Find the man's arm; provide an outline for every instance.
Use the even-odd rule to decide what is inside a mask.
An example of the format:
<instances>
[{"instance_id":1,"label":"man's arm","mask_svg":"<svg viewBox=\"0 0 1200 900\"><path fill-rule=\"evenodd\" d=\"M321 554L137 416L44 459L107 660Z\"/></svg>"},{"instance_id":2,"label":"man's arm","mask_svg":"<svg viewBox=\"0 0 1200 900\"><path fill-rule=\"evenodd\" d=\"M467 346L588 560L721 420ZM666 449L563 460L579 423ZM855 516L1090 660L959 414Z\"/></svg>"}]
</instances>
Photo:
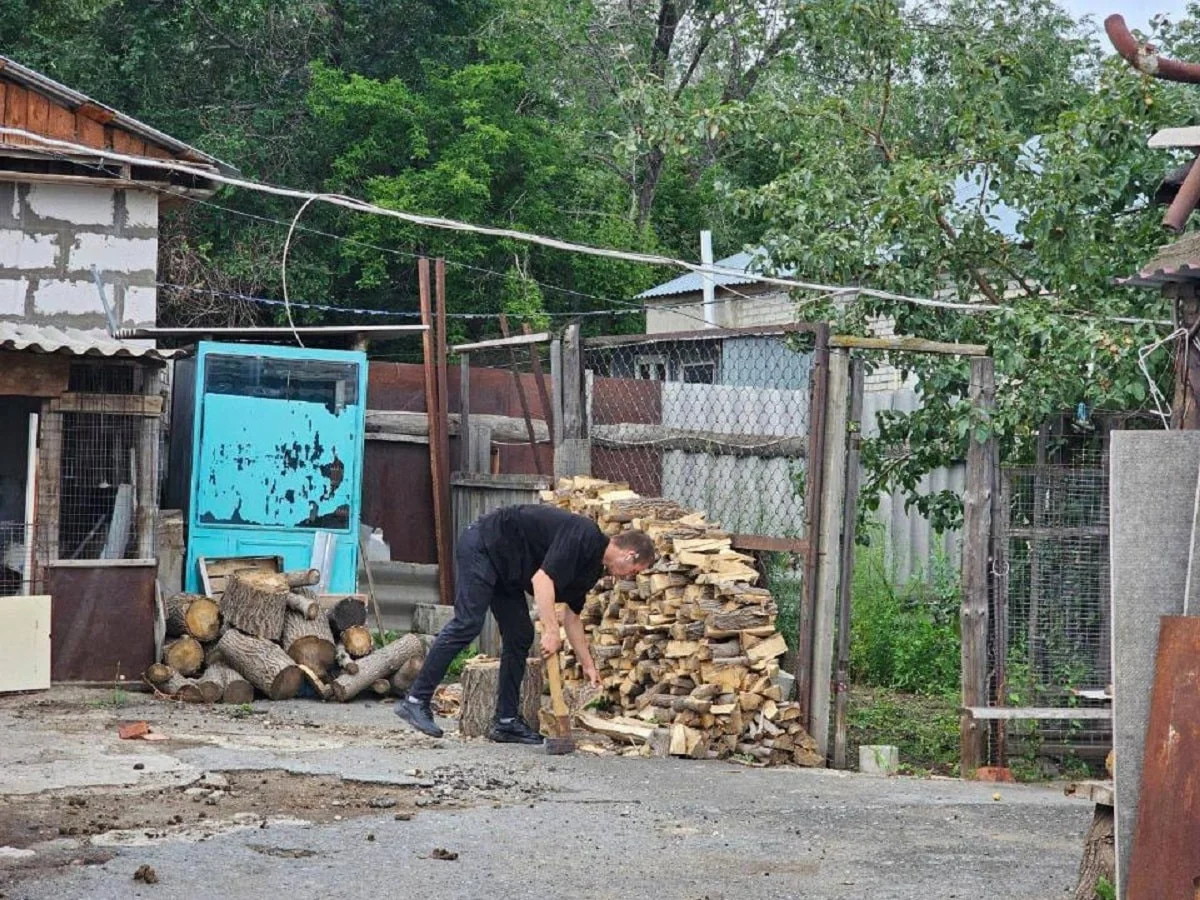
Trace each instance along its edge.
<instances>
[{"instance_id":1,"label":"man's arm","mask_svg":"<svg viewBox=\"0 0 1200 900\"><path fill-rule=\"evenodd\" d=\"M556 592L554 582L546 572L539 569L532 578L535 607L542 626L541 648L543 655L548 656L558 651L562 645L559 633L559 624L555 610Z\"/></svg>"},{"instance_id":2,"label":"man's arm","mask_svg":"<svg viewBox=\"0 0 1200 900\"><path fill-rule=\"evenodd\" d=\"M569 608L564 609L563 623L568 639L583 670L585 677L596 687L599 683L599 678L582 622L578 614Z\"/></svg>"}]
</instances>

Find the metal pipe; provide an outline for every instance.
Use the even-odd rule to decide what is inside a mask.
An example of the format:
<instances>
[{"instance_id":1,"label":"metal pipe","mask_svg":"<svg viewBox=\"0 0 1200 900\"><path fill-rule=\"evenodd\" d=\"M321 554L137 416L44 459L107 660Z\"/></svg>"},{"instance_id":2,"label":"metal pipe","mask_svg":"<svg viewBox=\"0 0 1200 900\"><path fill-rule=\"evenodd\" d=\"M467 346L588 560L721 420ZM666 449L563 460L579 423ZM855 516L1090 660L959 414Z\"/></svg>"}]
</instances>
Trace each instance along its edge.
<instances>
[{"instance_id":1,"label":"metal pipe","mask_svg":"<svg viewBox=\"0 0 1200 900\"><path fill-rule=\"evenodd\" d=\"M1195 209L1200 200L1200 154L1198 154L1174 198L1163 217L1162 223L1163 227L1175 233L1182 232L1190 215Z\"/></svg>"},{"instance_id":2,"label":"metal pipe","mask_svg":"<svg viewBox=\"0 0 1200 900\"><path fill-rule=\"evenodd\" d=\"M715 301L715 285L712 273L707 271L702 274L703 319L709 327L717 327ZM711 230L702 230L700 234L701 248L701 264L706 267L711 267L713 263L712 234Z\"/></svg>"},{"instance_id":3,"label":"metal pipe","mask_svg":"<svg viewBox=\"0 0 1200 900\"><path fill-rule=\"evenodd\" d=\"M1116 51L1134 68L1141 73L1164 80L1183 83L1200 84L1200 64L1176 61L1159 56L1154 46L1148 43L1139 43L1135 36L1130 32L1122 16L1114 13L1105 19L1104 28Z\"/></svg>"}]
</instances>

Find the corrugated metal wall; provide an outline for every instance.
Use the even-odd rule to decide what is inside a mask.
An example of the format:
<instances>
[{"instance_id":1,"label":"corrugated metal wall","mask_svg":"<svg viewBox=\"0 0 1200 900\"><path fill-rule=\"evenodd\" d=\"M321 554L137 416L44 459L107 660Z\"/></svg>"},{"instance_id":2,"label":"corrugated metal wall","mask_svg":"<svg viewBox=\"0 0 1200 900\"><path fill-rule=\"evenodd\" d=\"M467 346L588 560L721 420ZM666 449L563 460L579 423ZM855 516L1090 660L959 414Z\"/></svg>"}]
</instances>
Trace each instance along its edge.
<instances>
[{"instance_id":1,"label":"corrugated metal wall","mask_svg":"<svg viewBox=\"0 0 1200 900\"><path fill-rule=\"evenodd\" d=\"M928 521L915 510L906 510L904 492L898 491L881 498L875 519L883 526L886 533L887 560L897 582L902 584L915 574L928 572L930 561L935 551L940 549L956 569L961 559L961 537L958 532L936 533ZM921 405L919 395L909 387L894 391L869 392L864 395L863 412L863 437L872 437L878 434L876 415L884 409L910 413ZM961 496L965 489L966 464L957 464L951 467L938 469L930 473L921 480L919 487L921 494L949 490Z\"/></svg>"}]
</instances>

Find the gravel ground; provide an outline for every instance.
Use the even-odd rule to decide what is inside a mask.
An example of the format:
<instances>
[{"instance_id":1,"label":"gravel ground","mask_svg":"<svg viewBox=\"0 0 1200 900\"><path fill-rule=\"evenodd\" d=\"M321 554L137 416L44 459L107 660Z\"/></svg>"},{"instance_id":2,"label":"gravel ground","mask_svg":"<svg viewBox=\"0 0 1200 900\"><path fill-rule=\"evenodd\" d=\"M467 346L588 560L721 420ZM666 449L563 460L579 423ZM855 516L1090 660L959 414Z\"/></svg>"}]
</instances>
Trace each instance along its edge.
<instances>
[{"instance_id":1,"label":"gravel ground","mask_svg":"<svg viewBox=\"0 0 1200 900\"><path fill-rule=\"evenodd\" d=\"M573 755L551 758L533 748L424 737L403 729L384 702L330 705L304 701L255 704L253 713L167 704L136 695L116 708L103 702L110 694L56 689L50 693L0 699L0 896L8 900L262 898L267 890L301 900L343 896L458 898L631 898L731 900L735 898L1057 898L1071 896L1091 808L1051 786L982 785L946 779L877 778L819 770L755 769L724 763ZM156 743L116 740L117 724L141 718L172 739ZM151 867L155 884L133 880L141 866Z\"/></svg>"}]
</instances>

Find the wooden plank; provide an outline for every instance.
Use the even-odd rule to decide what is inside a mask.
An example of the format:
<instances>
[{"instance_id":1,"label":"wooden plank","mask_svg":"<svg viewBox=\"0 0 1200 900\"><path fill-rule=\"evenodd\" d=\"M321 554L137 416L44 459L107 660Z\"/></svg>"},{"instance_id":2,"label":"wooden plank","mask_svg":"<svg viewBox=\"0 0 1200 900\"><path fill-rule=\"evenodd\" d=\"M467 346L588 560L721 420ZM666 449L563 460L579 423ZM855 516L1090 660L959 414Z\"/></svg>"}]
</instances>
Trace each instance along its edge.
<instances>
[{"instance_id":1,"label":"wooden plank","mask_svg":"<svg viewBox=\"0 0 1200 900\"><path fill-rule=\"evenodd\" d=\"M1184 126L1182 127L1172 127L1161 129L1150 137L1147 144L1149 148L1159 149L1166 148L1195 148L1200 149L1200 126Z\"/></svg>"},{"instance_id":2,"label":"wooden plank","mask_svg":"<svg viewBox=\"0 0 1200 900\"><path fill-rule=\"evenodd\" d=\"M595 445L616 448L643 447L709 454L767 458L803 458L809 449L807 436L781 435L743 434L697 430L667 426L659 424L623 423L622 424L594 425L589 436Z\"/></svg>"},{"instance_id":3,"label":"wooden plank","mask_svg":"<svg viewBox=\"0 0 1200 900\"><path fill-rule=\"evenodd\" d=\"M861 425L866 366L861 358L851 360L850 377L850 411L847 426L849 448L846 457L846 483L843 507L841 555L837 604L837 659L834 682L834 736L832 763L835 768L843 769L847 768L848 717L852 574L854 569L861 440Z\"/></svg>"},{"instance_id":4,"label":"wooden plank","mask_svg":"<svg viewBox=\"0 0 1200 900\"><path fill-rule=\"evenodd\" d=\"M552 434L554 430L554 413L548 390L539 350L535 344L529 344L529 350L531 365L542 406L543 413ZM531 326L527 323L522 324L523 333L528 336L532 334Z\"/></svg>"},{"instance_id":5,"label":"wooden plank","mask_svg":"<svg viewBox=\"0 0 1200 900\"><path fill-rule=\"evenodd\" d=\"M445 522L449 519L450 510L443 502L442 468L440 464L440 419L437 412L439 405L436 365L436 338L431 295L430 270L428 258L423 257L418 260L418 271L421 323L426 329L423 333L423 349L426 411L429 420L430 460L431 482L435 543L437 547L439 602L449 606L452 596L449 589L449 573L452 563L450 556L446 554L441 539Z\"/></svg>"},{"instance_id":6,"label":"wooden plank","mask_svg":"<svg viewBox=\"0 0 1200 900\"><path fill-rule=\"evenodd\" d=\"M30 91L28 101L28 130L39 135L48 135L49 129L50 101L43 95L35 91Z\"/></svg>"},{"instance_id":7,"label":"wooden plank","mask_svg":"<svg viewBox=\"0 0 1200 900\"><path fill-rule=\"evenodd\" d=\"M1079 526L1058 528L1051 526L1023 526L1009 527L1006 533L1010 538L1035 540L1046 539L1091 538L1108 538L1110 531L1107 525Z\"/></svg>"},{"instance_id":8,"label":"wooden plank","mask_svg":"<svg viewBox=\"0 0 1200 900\"><path fill-rule=\"evenodd\" d=\"M10 82L7 86L4 117L6 126L16 129L28 130L29 124L28 114L29 92L24 88ZM31 144L30 140L15 136L5 136L3 142L11 145L22 146L27 146Z\"/></svg>"},{"instance_id":9,"label":"wooden plank","mask_svg":"<svg viewBox=\"0 0 1200 900\"><path fill-rule=\"evenodd\" d=\"M537 442L532 422L531 415L518 363L515 347L509 343L510 364L516 393L518 397L527 432L528 440L532 453L535 470L539 475L543 473L542 463L537 452ZM502 333L507 340L510 336L510 331L506 316L502 312L499 316L499 323Z\"/></svg>"},{"instance_id":10,"label":"wooden plank","mask_svg":"<svg viewBox=\"0 0 1200 900\"><path fill-rule=\"evenodd\" d=\"M436 350L437 398L436 415L438 423L437 437L439 477L438 484L443 511L438 532L439 559L453 560L453 527L451 505L448 412L449 403L446 338L446 314L445 259L440 257L435 260L434 285L436 312ZM452 564L446 564L444 576L439 565L439 586L442 605L452 605L454 594L454 569Z\"/></svg>"},{"instance_id":11,"label":"wooden plank","mask_svg":"<svg viewBox=\"0 0 1200 900\"><path fill-rule=\"evenodd\" d=\"M145 156L145 142L141 139L120 128L110 127L109 131L112 141L112 149L119 153L136 156Z\"/></svg>"},{"instance_id":12,"label":"wooden plank","mask_svg":"<svg viewBox=\"0 0 1200 900\"><path fill-rule=\"evenodd\" d=\"M815 602L813 608L812 679L809 689L810 733L817 745L817 753L824 757L828 756L831 718L831 689L837 616L837 592L840 579L840 541L846 478L847 421L849 393L849 359L846 351L830 352L828 389L825 418L824 477L822 482L818 569Z\"/></svg>"},{"instance_id":13,"label":"wooden plank","mask_svg":"<svg viewBox=\"0 0 1200 900\"><path fill-rule=\"evenodd\" d=\"M115 116L114 111L91 102L88 102L81 105L76 111L78 116L95 122L103 126L109 123Z\"/></svg>"},{"instance_id":14,"label":"wooden plank","mask_svg":"<svg viewBox=\"0 0 1200 900\"><path fill-rule=\"evenodd\" d=\"M536 333L506 336L502 338L450 346L450 351L454 353L471 352L486 349L491 349L508 347L513 348L520 346L547 342L551 340L551 335L547 332L540 332Z\"/></svg>"},{"instance_id":15,"label":"wooden plank","mask_svg":"<svg viewBox=\"0 0 1200 900\"><path fill-rule=\"evenodd\" d=\"M470 417L470 353L462 353L460 361L460 418L461 426L459 432L459 472L473 472L471 449L472 441Z\"/></svg>"},{"instance_id":16,"label":"wooden plank","mask_svg":"<svg viewBox=\"0 0 1200 900\"><path fill-rule=\"evenodd\" d=\"M1200 617L1170 616L1161 619L1140 789L1137 820L1125 897L1136 898L1194 898L1200 878L1200 861L1195 850L1200 844L1200 693L1195 689L1200 682Z\"/></svg>"},{"instance_id":17,"label":"wooden plank","mask_svg":"<svg viewBox=\"0 0 1200 900\"><path fill-rule=\"evenodd\" d=\"M51 102L48 109L47 134L54 138L62 140L73 140L76 135L76 117L74 112L56 103Z\"/></svg>"},{"instance_id":18,"label":"wooden plank","mask_svg":"<svg viewBox=\"0 0 1200 900\"><path fill-rule=\"evenodd\" d=\"M830 340L831 348L852 349L865 349L898 352L915 352L925 354L969 356L985 356L989 354L989 348L985 345L941 342L906 336L882 337L862 337L846 335L831 335Z\"/></svg>"},{"instance_id":19,"label":"wooden plank","mask_svg":"<svg viewBox=\"0 0 1200 900\"><path fill-rule=\"evenodd\" d=\"M678 332L659 332L651 334L633 334L586 338L585 346L599 348L635 344L650 344L662 342L705 340L718 340L741 337L753 337L804 333L819 334L824 329L827 334L828 326L823 323L794 323L785 325L772 325L735 328L707 328L702 330Z\"/></svg>"},{"instance_id":20,"label":"wooden plank","mask_svg":"<svg viewBox=\"0 0 1200 900\"><path fill-rule=\"evenodd\" d=\"M1025 720L1048 721L1099 721L1112 720L1112 711L1110 707L992 707L983 706L979 707L963 707L961 713L979 721L1014 721Z\"/></svg>"},{"instance_id":21,"label":"wooden plank","mask_svg":"<svg viewBox=\"0 0 1200 900\"><path fill-rule=\"evenodd\" d=\"M566 328L563 340L561 366L562 404L562 442L555 447L555 476L589 475L591 471L591 455L586 426L586 415L583 346L580 327L576 322Z\"/></svg>"},{"instance_id":22,"label":"wooden plank","mask_svg":"<svg viewBox=\"0 0 1200 900\"><path fill-rule=\"evenodd\" d=\"M973 429L969 438L966 483L964 495L961 626L961 705L965 708L981 708L986 706L988 694L988 663L989 571L991 540L991 496L994 484L992 436L980 441ZM972 358L969 397L973 409L979 411L984 422L989 422L994 403L995 381L993 360L988 357ZM963 778L969 778L984 762L984 740L986 730L975 717L964 713L960 718L960 770Z\"/></svg>"},{"instance_id":23,"label":"wooden plank","mask_svg":"<svg viewBox=\"0 0 1200 900\"><path fill-rule=\"evenodd\" d=\"M993 703L998 706L1007 705L1007 662L1009 650L1008 623L1009 564L1008 560L1009 524L1008 502L1011 495L1010 483L1000 464L998 442L993 442L993 476L1000 479L999 489L993 492L992 511L992 600L993 612L992 637L994 666L993 681L994 686ZM995 724L996 765L1003 768L1008 766L1007 729L1004 721Z\"/></svg>"},{"instance_id":24,"label":"wooden plank","mask_svg":"<svg viewBox=\"0 0 1200 900\"><path fill-rule=\"evenodd\" d=\"M27 353L16 351L0 351L0 396L57 397L67 390L69 377L70 358L64 355Z\"/></svg>"},{"instance_id":25,"label":"wooden plank","mask_svg":"<svg viewBox=\"0 0 1200 900\"><path fill-rule=\"evenodd\" d=\"M429 434L429 418L426 413L388 410L366 410L366 438L386 440L390 437L414 437L427 438ZM487 414L475 414L470 417L472 423L486 425L495 433L498 440L509 441L523 441L528 438L524 423L520 418ZM461 437L463 433L461 413L450 413L447 417L448 435ZM540 420L533 420L533 425L538 442L549 442L550 436L547 425Z\"/></svg>"},{"instance_id":26,"label":"wooden plank","mask_svg":"<svg viewBox=\"0 0 1200 900\"><path fill-rule=\"evenodd\" d=\"M1106 806L1114 806L1114 786L1112 781L1090 781L1073 782L1064 787L1064 795L1073 797Z\"/></svg>"},{"instance_id":27,"label":"wooden plank","mask_svg":"<svg viewBox=\"0 0 1200 900\"><path fill-rule=\"evenodd\" d=\"M801 538L787 538L739 533L730 535L730 545L734 548L740 550L771 552L788 552L802 554L806 554L808 550L808 541Z\"/></svg>"},{"instance_id":28,"label":"wooden plank","mask_svg":"<svg viewBox=\"0 0 1200 900\"><path fill-rule=\"evenodd\" d=\"M555 337L551 342L550 351L551 386L552 424L551 431L553 443L556 448L562 443L563 436L562 423L562 346L561 339Z\"/></svg>"},{"instance_id":29,"label":"wooden plank","mask_svg":"<svg viewBox=\"0 0 1200 900\"><path fill-rule=\"evenodd\" d=\"M137 416L159 417L163 414L164 403L161 395L105 395L70 393L65 393L50 402L53 411L67 413L86 413L132 415Z\"/></svg>"},{"instance_id":30,"label":"wooden plank","mask_svg":"<svg viewBox=\"0 0 1200 900\"><path fill-rule=\"evenodd\" d=\"M104 149L105 136L103 124L93 119L83 115L78 110L75 117L75 142L98 149Z\"/></svg>"}]
</instances>

